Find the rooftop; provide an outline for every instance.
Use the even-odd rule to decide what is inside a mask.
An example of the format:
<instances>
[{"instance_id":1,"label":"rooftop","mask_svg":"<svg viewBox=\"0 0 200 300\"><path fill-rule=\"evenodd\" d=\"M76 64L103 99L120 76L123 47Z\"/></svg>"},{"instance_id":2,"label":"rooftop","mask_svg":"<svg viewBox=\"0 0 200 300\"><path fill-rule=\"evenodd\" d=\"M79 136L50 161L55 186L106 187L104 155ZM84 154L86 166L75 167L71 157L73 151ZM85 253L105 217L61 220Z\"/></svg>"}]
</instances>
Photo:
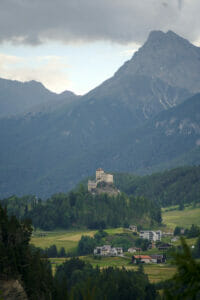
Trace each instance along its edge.
<instances>
[{"instance_id":1,"label":"rooftop","mask_svg":"<svg viewBox=\"0 0 200 300\"><path fill-rule=\"evenodd\" d=\"M137 259L141 258L142 259L151 259L151 257L147 255L135 255L133 256Z\"/></svg>"}]
</instances>

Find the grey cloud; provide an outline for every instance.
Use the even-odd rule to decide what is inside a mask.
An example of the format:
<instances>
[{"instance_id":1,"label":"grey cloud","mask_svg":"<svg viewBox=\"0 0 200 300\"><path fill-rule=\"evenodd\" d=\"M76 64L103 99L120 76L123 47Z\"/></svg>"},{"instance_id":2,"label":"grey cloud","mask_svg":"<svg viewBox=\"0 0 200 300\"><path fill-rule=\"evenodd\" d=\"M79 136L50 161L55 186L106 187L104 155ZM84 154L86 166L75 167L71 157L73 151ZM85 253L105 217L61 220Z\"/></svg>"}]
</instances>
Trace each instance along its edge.
<instances>
[{"instance_id":1,"label":"grey cloud","mask_svg":"<svg viewBox=\"0 0 200 300\"><path fill-rule=\"evenodd\" d=\"M183 4L183 0L178 0L178 6L181 11Z\"/></svg>"},{"instance_id":2,"label":"grey cloud","mask_svg":"<svg viewBox=\"0 0 200 300\"><path fill-rule=\"evenodd\" d=\"M6 41L10 41L14 43L35 45L43 43L47 40L57 40L65 43L88 42L92 41L103 40L120 43L136 42L141 44L148 35L149 31L158 29L166 31L171 29L191 40L197 39L200 35L200 22L198 16L200 9L200 0L194 0L193 1L185 0L184 5L182 0L170 0L166 1L154 0L145 0L141 1L135 0L41 0L1 0L0 5L0 42Z\"/></svg>"}]
</instances>

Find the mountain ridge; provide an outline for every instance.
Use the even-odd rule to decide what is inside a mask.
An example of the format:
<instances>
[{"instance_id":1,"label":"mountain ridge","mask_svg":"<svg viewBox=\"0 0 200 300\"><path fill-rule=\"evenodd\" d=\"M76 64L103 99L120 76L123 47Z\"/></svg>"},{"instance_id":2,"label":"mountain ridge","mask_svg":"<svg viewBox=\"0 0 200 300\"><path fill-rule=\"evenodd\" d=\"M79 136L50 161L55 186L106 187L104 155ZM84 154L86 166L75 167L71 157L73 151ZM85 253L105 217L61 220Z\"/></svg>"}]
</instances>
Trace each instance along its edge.
<instances>
[{"instance_id":1,"label":"mountain ridge","mask_svg":"<svg viewBox=\"0 0 200 300\"><path fill-rule=\"evenodd\" d=\"M0 78L0 118L5 117L10 117L16 115L25 114L35 110L37 111L41 111L48 107L56 106L60 102L58 101L66 99L66 103L73 98L75 99L77 96L73 93L69 91L66 91L60 94L54 93L47 89L43 84L39 82L34 80L23 82L15 80L11 80Z\"/></svg>"}]
</instances>

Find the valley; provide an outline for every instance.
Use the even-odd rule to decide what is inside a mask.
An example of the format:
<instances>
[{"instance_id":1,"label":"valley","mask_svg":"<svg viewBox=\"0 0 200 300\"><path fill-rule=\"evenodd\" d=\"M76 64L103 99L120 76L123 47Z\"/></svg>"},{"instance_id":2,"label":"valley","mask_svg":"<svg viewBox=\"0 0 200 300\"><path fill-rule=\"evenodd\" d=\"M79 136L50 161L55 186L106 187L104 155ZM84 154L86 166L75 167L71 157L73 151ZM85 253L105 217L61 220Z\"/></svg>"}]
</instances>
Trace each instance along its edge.
<instances>
[{"instance_id":1,"label":"valley","mask_svg":"<svg viewBox=\"0 0 200 300\"><path fill-rule=\"evenodd\" d=\"M63 230L48 232L37 230L32 235L31 243L38 247L45 249L54 244L58 250L62 247L64 247L67 253L73 253L77 246L82 236L94 237L98 230L88 230L86 231L82 230L70 231L72 230L65 231ZM155 228L167 232L169 231L173 232L176 226L182 226L185 228L189 228L193 224L200 227L200 207L187 206L183 211L178 210L178 206L172 206L162 209L162 214L163 222L162 226ZM124 257L101 257L97 258L92 255L79 256L80 259L93 265L101 268L116 267L124 268L133 270L137 270L137 265L131 265L131 258L133 254L126 253L124 253ZM148 275L150 282L155 283L169 279L176 273L176 267L170 264L170 261L164 264L144 264L144 272ZM122 228L114 228L112 229L104 229L110 235L128 234L133 235L128 229ZM61 257L50 258L50 259L54 273L57 267L70 258L71 257L65 258ZM159 251L158 249L150 249L139 253L142 255L163 254L163 251ZM195 245L197 238L186 238L186 241L189 246ZM165 237L161 240L166 243L170 243L172 237ZM172 244L177 247L180 243L180 239Z\"/></svg>"},{"instance_id":2,"label":"valley","mask_svg":"<svg viewBox=\"0 0 200 300\"><path fill-rule=\"evenodd\" d=\"M0 213L0 300L196 300L200 300L200 17L200 1L157 1L153 0L141 1L132 0L122 1L66 1L62 0L54 1L9 0L0 2Z\"/></svg>"}]
</instances>

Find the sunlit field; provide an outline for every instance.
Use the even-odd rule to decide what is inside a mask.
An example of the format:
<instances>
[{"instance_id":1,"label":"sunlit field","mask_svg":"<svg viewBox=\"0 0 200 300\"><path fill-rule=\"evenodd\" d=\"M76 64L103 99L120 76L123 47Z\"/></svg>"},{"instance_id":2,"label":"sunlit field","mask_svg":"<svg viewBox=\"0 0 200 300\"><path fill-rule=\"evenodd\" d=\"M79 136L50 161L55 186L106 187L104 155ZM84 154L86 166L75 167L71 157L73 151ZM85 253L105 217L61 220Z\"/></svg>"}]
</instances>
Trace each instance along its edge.
<instances>
[{"instance_id":1,"label":"sunlit field","mask_svg":"<svg viewBox=\"0 0 200 300\"><path fill-rule=\"evenodd\" d=\"M194 208L190 206L191 207L187 207L183 210L182 211L178 210L166 211L164 210L162 213L163 223L167 225L167 228L173 229L177 226L181 226L185 228L189 228L193 224L200 226L200 207Z\"/></svg>"}]
</instances>

